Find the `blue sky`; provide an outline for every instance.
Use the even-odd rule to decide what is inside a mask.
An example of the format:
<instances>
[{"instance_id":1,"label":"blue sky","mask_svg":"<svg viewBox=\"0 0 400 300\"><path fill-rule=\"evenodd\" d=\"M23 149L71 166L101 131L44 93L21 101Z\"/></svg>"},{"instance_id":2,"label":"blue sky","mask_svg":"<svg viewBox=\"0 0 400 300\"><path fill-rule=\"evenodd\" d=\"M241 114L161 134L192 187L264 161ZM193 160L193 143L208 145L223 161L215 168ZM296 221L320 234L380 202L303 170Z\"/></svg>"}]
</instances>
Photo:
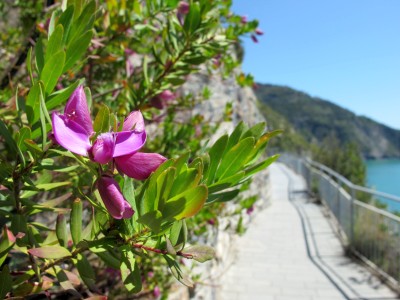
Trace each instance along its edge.
<instances>
[{"instance_id":1,"label":"blue sky","mask_svg":"<svg viewBox=\"0 0 400 300\"><path fill-rule=\"evenodd\" d=\"M257 82L285 85L333 102L354 112L359 115L364 115L393 128L400 129L400 0L256 0L233 0L233 11L238 14L248 16L248 19L258 19L260 23L259 27L265 32L259 39L259 43L255 44L247 37L244 42L246 56L243 65L244 71L253 74Z\"/></svg>"}]
</instances>

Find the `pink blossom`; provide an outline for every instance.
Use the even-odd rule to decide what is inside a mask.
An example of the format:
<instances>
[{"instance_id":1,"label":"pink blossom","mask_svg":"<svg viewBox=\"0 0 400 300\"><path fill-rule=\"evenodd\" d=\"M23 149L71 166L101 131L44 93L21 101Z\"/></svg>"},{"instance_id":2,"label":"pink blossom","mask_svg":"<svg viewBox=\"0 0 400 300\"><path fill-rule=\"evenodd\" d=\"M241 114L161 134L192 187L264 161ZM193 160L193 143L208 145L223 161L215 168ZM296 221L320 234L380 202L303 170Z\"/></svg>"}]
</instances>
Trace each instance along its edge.
<instances>
[{"instance_id":1,"label":"pink blossom","mask_svg":"<svg viewBox=\"0 0 400 300\"><path fill-rule=\"evenodd\" d=\"M178 12L182 14L188 14L190 9L189 3L188 3L185 1L180 1L178 5Z\"/></svg>"},{"instance_id":2,"label":"pink blossom","mask_svg":"<svg viewBox=\"0 0 400 300\"><path fill-rule=\"evenodd\" d=\"M101 196L103 202L110 214L116 219L131 218L134 213L134 211L131 206L126 200L122 194L119 186L117 182L113 178L105 176L102 176L97 182L97 187Z\"/></svg>"},{"instance_id":3,"label":"pink blossom","mask_svg":"<svg viewBox=\"0 0 400 300\"><path fill-rule=\"evenodd\" d=\"M254 212L254 206L253 205L247 209L246 212L249 216L250 215Z\"/></svg>"},{"instance_id":4,"label":"pink blossom","mask_svg":"<svg viewBox=\"0 0 400 300\"><path fill-rule=\"evenodd\" d=\"M160 288L157 286L156 286L153 291L153 294L155 298L156 298L160 297L161 293Z\"/></svg>"},{"instance_id":5,"label":"pink blossom","mask_svg":"<svg viewBox=\"0 0 400 300\"><path fill-rule=\"evenodd\" d=\"M169 102L173 101L176 97L176 95L172 92L169 90L165 90L159 94L153 98L152 98L150 102L152 106L157 107L155 108L161 109L168 105Z\"/></svg>"},{"instance_id":6,"label":"pink blossom","mask_svg":"<svg viewBox=\"0 0 400 300\"><path fill-rule=\"evenodd\" d=\"M63 115L56 112L52 113L52 122L54 137L58 144L70 151L77 154L85 156L89 156L92 160L101 164L106 164L113 159L119 171L133 178L140 180L146 179L151 173L157 169L160 164L166 160L166 158L156 153L141 153L137 152L144 144L146 140L146 134L144 126L144 120L140 111L133 111L125 120L122 126L122 131L116 132L111 131L99 134L92 144L90 138L95 135L83 87L79 86L74 92L67 103Z\"/></svg>"},{"instance_id":7,"label":"pink blossom","mask_svg":"<svg viewBox=\"0 0 400 300\"><path fill-rule=\"evenodd\" d=\"M178 5L177 17L181 25L183 25L184 21L184 16L188 14L190 9L189 3L188 3L185 1L180 1Z\"/></svg>"},{"instance_id":8,"label":"pink blossom","mask_svg":"<svg viewBox=\"0 0 400 300\"><path fill-rule=\"evenodd\" d=\"M246 24L248 21L248 20L247 16L242 16L241 18L241 22L242 24Z\"/></svg>"},{"instance_id":9,"label":"pink blossom","mask_svg":"<svg viewBox=\"0 0 400 300\"><path fill-rule=\"evenodd\" d=\"M256 34L259 35L263 35L264 33L261 29L257 28L255 31Z\"/></svg>"}]
</instances>

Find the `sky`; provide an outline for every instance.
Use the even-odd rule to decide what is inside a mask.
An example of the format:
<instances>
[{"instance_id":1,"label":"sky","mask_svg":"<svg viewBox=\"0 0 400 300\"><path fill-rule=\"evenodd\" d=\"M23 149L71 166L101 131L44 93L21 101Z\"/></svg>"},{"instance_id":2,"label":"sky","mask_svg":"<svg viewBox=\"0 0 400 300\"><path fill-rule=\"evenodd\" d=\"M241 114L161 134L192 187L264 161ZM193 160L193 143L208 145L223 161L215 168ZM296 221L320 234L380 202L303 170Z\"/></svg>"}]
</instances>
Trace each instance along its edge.
<instances>
[{"instance_id":1,"label":"sky","mask_svg":"<svg viewBox=\"0 0 400 300\"><path fill-rule=\"evenodd\" d=\"M259 37L259 43L255 43L249 38L244 38L245 57L242 68L245 72L253 74L257 82L284 85L332 102L352 111L358 115L362 115L396 129L400 129L400 0L244 0L233 0L233 11L238 14L247 16L249 20L259 19L259 28L264 31L264 35Z\"/></svg>"}]
</instances>

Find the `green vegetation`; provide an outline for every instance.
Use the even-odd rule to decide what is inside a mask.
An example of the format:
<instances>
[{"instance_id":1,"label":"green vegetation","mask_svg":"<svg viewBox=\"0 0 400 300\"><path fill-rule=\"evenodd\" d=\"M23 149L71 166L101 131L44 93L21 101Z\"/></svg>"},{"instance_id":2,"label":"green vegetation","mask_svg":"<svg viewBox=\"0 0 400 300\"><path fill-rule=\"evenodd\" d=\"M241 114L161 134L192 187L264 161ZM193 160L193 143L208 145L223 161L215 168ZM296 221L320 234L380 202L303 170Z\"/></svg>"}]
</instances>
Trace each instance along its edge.
<instances>
[{"instance_id":1,"label":"green vegetation","mask_svg":"<svg viewBox=\"0 0 400 300\"><path fill-rule=\"evenodd\" d=\"M363 158L379 158L400 157L400 131L393 129L362 116L358 116L353 113L330 102L314 97L302 92L287 87L264 84L258 84L258 88L255 91L262 105L266 105L268 110L273 110L286 120L290 126L284 127L285 131L290 132L290 136L283 135L283 138L289 137L292 141L293 149L283 148L286 150L297 150L296 147L300 144L297 140L302 139L306 140L309 144L321 146L326 139L333 136L337 138L340 147L344 147L346 144L353 143L357 144ZM267 120L272 127L282 128L280 124L274 121L274 117L267 114ZM295 139L291 139L294 132L301 136Z\"/></svg>"}]
</instances>

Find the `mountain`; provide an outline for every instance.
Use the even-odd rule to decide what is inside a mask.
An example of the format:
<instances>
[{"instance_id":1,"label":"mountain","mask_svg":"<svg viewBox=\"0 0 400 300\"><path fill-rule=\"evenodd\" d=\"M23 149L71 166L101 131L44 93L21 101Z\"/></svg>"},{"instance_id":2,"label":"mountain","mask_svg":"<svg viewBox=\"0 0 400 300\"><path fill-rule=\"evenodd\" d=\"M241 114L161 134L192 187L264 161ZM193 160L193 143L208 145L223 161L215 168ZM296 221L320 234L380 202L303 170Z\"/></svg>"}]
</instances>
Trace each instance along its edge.
<instances>
[{"instance_id":1,"label":"mountain","mask_svg":"<svg viewBox=\"0 0 400 300\"><path fill-rule=\"evenodd\" d=\"M374 159L383 158L400 158L400 131L381 124L363 116L358 116L352 112L328 101L319 98L313 97L305 93L288 87L266 84L257 84L255 92L260 102L260 110L263 112L271 126L275 129L284 129L287 133L282 136L280 143L284 143L284 139L291 139L285 143L292 143L295 148L300 147L304 142L321 146L322 141L332 138L336 138L343 145L352 142L357 144L364 158L370 158Z\"/></svg>"}]
</instances>

